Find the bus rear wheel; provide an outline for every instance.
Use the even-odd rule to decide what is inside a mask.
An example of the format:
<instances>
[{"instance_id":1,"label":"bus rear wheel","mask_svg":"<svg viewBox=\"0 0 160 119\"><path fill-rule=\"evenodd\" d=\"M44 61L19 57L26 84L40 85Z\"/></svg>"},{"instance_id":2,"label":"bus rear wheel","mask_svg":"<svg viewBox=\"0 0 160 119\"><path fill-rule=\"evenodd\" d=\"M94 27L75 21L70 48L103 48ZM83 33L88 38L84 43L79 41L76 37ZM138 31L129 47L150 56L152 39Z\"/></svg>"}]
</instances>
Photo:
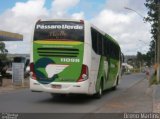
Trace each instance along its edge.
<instances>
[{"instance_id":1,"label":"bus rear wheel","mask_svg":"<svg viewBox=\"0 0 160 119\"><path fill-rule=\"evenodd\" d=\"M117 78L116 85L112 87L112 90L116 90L118 85L119 79L120 78Z\"/></svg>"},{"instance_id":2,"label":"bus rear wheel","mask_svg":"<svg viewBox=\"0 0 160 119\"><path fill-rule=\"evenodd\" d=\"M98 92L94 95L95 98L100 99L102 97L103 93L103 86L102 81L101 81Z\"/></svg>"}]
</instances>

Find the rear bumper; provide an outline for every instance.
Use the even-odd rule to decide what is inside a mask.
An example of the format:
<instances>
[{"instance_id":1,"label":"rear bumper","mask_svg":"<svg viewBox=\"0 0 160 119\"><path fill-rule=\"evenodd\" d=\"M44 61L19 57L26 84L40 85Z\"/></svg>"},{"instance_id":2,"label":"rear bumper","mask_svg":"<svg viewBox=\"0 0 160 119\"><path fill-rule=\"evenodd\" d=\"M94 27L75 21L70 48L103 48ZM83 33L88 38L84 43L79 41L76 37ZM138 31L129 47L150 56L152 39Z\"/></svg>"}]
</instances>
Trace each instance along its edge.
<instances>
[{"instance_id":1,"label":"rear bumper","mask_svg":"<svg viewBox=\"0 0 160 119\"><path fill-rule=\"evenodd\" d=\"M89 81L87 80L82 82L70 83L66 82L68 83L64 82L66 83L62 82L64 83L60 82L62 83L58 82L54 82L49 84L42 84L35 80L31 78L30 79L30 90L38 92L47 92L51 93L66 94L89 94ZM60 89L54 88L52 88L52 85L56 85L54 84L61 85L61 88Z\"/></svg>"}]
</instances>

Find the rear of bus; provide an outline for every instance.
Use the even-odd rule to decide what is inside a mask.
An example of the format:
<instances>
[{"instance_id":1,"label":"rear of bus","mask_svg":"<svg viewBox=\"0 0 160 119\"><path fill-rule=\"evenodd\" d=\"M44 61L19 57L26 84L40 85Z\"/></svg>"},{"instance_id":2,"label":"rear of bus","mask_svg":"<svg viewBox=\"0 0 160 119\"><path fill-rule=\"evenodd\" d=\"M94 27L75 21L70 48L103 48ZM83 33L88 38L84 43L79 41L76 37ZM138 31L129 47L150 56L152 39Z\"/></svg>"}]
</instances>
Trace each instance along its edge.
<instances>
[{"instance_id":1,"label":"rear of bus","mask_svg":"<svg viewBox=\"0 0 160 119\"><path fill-rule=\"evenodd\" d=\"M74 93L87 94L88 92L88 67L86 63L85 65L83 60L84 54L84 49L85 45L84 40L84 21L78 20L80 21L38 21L35 26L32 46L31 59L30 69L31 69L30 85L30 89L33 91L42 91L46 92L55 93L65 94Z\"/></svg>"}]
</instances>

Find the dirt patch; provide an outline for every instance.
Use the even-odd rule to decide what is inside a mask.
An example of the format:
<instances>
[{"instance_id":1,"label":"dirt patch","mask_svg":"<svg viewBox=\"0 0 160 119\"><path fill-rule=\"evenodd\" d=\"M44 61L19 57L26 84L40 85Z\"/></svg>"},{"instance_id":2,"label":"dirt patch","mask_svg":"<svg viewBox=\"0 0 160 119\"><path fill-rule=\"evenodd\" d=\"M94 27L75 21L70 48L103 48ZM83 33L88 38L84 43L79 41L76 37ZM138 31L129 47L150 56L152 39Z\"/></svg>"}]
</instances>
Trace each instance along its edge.
<instances>
[{"instance_id":1,"label":"dirt patch","mask_svg":"<svg viewBox=\"0 0 160 119\"><path fill-rule=\"evenodd\" d=\"M13 85L12 80L13 79L9 79L5 78L4 77L2 86L0 86L0 94L5 93L6 93L16 90L20 89L29 88L29 78L25 78L24 81L24 85Z\"/></svg>"}]
</instances>

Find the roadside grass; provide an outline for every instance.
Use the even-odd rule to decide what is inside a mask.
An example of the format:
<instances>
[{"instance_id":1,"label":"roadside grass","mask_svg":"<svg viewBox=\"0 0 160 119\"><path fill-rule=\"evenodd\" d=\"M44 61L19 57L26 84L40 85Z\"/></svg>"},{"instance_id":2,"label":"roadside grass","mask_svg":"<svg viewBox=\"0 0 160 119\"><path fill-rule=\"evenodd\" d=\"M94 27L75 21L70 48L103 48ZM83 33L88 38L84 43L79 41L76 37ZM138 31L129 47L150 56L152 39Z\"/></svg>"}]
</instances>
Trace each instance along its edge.
<instances>
[{"instance_id":1,"label":"roadside grass","mask_svg":"<svg viewBox=\"0 0 160 119\"><path fill-rule=\"evenodd\" d=\"M154 74L153 74L150 79L149 84L152 85L156 85L160 84L160 81L159 83L156 79L156 75Z\"/></svg>"}]
</instances>

